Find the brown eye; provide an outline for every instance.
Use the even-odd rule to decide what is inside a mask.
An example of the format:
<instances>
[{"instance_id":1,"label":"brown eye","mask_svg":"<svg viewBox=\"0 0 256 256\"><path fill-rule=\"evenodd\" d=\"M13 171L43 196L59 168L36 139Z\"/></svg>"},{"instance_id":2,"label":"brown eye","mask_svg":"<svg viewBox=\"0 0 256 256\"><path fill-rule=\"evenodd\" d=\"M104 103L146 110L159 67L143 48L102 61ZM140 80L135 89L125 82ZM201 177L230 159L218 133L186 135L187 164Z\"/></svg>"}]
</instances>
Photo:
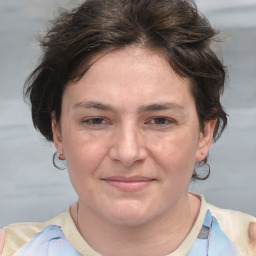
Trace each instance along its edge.
<instances>
[{"instance_id":1,"label":"brown eye","mask_svg":"<svg viewBox=\"0 0 256 256\"><path fill-rule=\"evenodd\" d=\"M94 117L96 118L89 118L82 121L83 123L83 124L91 126L106 125L107 123L103 118L99 117Z\"/></svg>"},{"instance_id":2,"label":"brown eye","mask_svg":"<svg viewBox=\"0 0 256 256\"><path fill-rule=\"evenodd\" d=\"M171 120L167 118L161 117L157 117L152 119L151 119L149 123L150 124L163 125L167 125L173 123L172 120Z\"/></svg>"}]
</instances>

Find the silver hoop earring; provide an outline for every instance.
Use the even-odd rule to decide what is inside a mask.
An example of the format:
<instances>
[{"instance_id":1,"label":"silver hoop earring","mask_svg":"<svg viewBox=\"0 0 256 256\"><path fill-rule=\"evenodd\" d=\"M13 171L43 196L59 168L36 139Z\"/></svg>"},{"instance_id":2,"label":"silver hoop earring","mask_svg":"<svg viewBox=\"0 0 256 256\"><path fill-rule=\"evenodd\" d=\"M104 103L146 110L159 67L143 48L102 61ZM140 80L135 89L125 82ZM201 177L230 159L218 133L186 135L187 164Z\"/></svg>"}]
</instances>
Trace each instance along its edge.
<instances>
[{"instance_id":1,"label":"silver hoop earring","mask_svg":"<svg viewBox=\"0 0 256 256\"><path fill-rule=\"evenodd\" d=\"M53 155L52 162L53 162L53 166L58 169L61 170L67 169L66 168L66 162L64 160L60 160L58 155L60 154L56 151Z\"/></svg>"}]
</instances>

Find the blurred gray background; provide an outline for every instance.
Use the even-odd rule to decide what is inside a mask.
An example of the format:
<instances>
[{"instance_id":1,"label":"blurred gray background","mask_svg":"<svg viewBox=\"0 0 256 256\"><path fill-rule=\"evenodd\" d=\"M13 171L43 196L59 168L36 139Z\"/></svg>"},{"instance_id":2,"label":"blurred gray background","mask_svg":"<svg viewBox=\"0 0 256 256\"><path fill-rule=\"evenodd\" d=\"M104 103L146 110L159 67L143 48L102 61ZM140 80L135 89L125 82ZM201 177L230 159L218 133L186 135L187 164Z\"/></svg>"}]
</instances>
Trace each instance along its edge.
<instances>
[{"instance_id":1,"label":"blurred gray background","mask_svg":"<svg viewBox=\"0 0 256 256\"><path fill-rule=\"evenodd\" d=\"M38 35L46 30L47 20L55 15L58 7L72 8L81 1L61 0L0 0L0 164L0 227L13 222L45 220L65 210L71 202L77 199L70 182L66 170L62 171L55 169L52 164L53 146L48 143L34 129L31 121L29 108L22 100L22 88L25 79L35 66L40 55L40 50L36 39ZM221 139L210 149L210 161L212 172L208 181L191 183L191 190L205 195L208 201L220 207L235 209L256 215L256 72L256 0L197 0L199 8L209 19L215 27L221 30L226 39L217 50L223 56L225 63L229 68L230 77L227 89L223 98L223 103L229 115L229 124Z\"/></svg>"}]
</instances>

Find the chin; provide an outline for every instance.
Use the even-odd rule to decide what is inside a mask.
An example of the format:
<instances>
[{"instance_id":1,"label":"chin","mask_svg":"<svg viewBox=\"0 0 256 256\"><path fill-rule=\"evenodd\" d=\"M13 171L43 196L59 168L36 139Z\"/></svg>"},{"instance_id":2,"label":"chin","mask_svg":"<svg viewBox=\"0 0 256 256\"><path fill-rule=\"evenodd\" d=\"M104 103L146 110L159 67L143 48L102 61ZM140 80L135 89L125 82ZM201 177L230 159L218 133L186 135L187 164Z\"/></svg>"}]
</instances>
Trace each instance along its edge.
<instances>
[{"instance_id":1,"label":"chin","mask_svg":"<svg viewBox=\"0 0 256 256\"><path fill-rule=\"evenodd\" d=\"M132 205L124 204L126 205L115 207L113 207L114 212L111 213L111 216L112 222L118 225L131 226L137 226L145 224L148 221L153 217L148 215L150 211L145 209L145 207L137 205Z\"/></svg>"},{"instance_id":2,"label":"chin","mask_svg":"<svg viewBox=\"0 0 256 256\"><path fill-rule=\"evenodd\" d=\"M127 215L125 216L117 216L113 217L112 221L117 225L124 226L129 226L131 227L145 225L143 224L147 223L148 219L143 217L133 216L135 215Z\"/></svg>"}]
</instances>

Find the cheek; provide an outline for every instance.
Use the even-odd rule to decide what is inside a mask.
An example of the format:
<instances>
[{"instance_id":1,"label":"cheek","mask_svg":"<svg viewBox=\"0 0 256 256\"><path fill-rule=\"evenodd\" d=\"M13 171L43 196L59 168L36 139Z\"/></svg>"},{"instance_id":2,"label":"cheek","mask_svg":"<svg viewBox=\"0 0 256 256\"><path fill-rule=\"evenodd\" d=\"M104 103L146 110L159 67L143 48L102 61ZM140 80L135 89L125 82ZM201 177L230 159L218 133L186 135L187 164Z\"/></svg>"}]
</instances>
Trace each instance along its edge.
<instances>
[{"instance_id":1,"label":"cheek","mask_svg":"<svg viewBox=\"0 0 256 256\"><path fill-rule=\"evenodd\" d=\"M103 162L107 152L106 145L107 144L105 140L99 139L91 138L91 136L86 136L82 133L77 132L77 133L68 137L64 144L64 150L68 169L71 180L74 186L80 185L81 186L86 183L87 185L93 180L90 178L96 178L98 175L97 171L97 167Z\"/></svg>"},{"instance_id":2,"label":"cheek","mask_svg":"<svg viewBox=\"0 0 256 256\"><path fill-rule=\"evenodd\" d=\"M196 140L189 136L184 136L184 134L178 135L180 134L176 134L162 140L156 140L152 141L151 145L151 153L155 161L164 169L168 176L173 176L173 179L177 180L181 177L185 178L186 176L190 178L192 174L195 162L195 157L197 145L195 141Z\"/></svg>"},{"instance_id":3,"label":"cheek","mask_svg":"<svg viewBox=\"0 0 256 256\"><path fill-rule=\"evenodd\" d=\"M73 187L80 198L86 201L91 201L91 196L98 193L97 186L94 185L98 182L98 178L100 175L97 170L98 167L101 163L103 161L104 155L103 149L96 145L88 143L89 144L81 145L79 144L75 146L68 149L66 160L69 176Z\"/></svg>"}]
</instances>

